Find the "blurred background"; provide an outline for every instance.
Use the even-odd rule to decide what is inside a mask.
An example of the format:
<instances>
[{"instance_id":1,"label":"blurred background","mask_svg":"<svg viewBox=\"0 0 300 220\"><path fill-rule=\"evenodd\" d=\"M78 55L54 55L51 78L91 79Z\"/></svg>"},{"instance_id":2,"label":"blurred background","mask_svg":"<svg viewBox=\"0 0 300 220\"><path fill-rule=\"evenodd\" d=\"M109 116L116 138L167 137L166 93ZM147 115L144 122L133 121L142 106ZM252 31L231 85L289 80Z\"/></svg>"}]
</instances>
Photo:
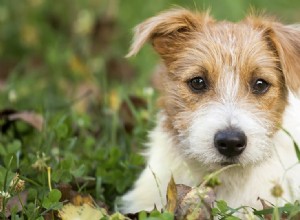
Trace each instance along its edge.
<instances>
[{"instance_id":1,"label":"blurred background","mask_svg":"<svg viewBox=\"0 0 300 220\"><path fill-rule=\"evenodd\" d=\"M7 153L0 152L4 166L8 164L7 154L17 155L12 170L19 170L24 177L44 184L44 175L32 165L43 157L45 165L53 168L53 184L68 183L75 185L77 190L89 192L94 198L103 201L113 209L115 199L129 188L143 167L143 159L138 154L143 148L142 144L146 142L147 130L154 126L156 108L155 101L157 94L152 88L151 77L155 70L159 58L148 44L135 58L124 59L130 45L133 27L147 18L176 5L199 10L210 8L212 14L215 18L236 21L243 18L251 8L266 12L287 23L300 22L300 0L196 0L190 1L168 0L155 0L149 1L129 0L2 0L0 3L0 132L0 148L16 141L21 144L15 150ZM37 131L22 120L12 121L9 115L13 112L33 112L44 120L43 131ZM28 187L39 192L37 188L29 184Z\"/></svg>"},{"instance_id":2,"label":"blurred background","mask_svg":"<svg viewBox=\"0 0 300 220\"><path fill-rule=\"evenodd\" d=\"M158 58L148 46L135 58L128 60L123 59L131 43L132 28L143 20L175 5L201 10L210 8L213 15L218 19L228 19L234 21L241 19L252 7L260 11L265 11L269 14L274 15L284 22L296 22L300 20L300 2L296 0L275 0L271 1L265 0L253 0L249 1L235 0L195 0L191 1L165 0L142 1L136 0L62 0L58 2L47 0L1 0L0 5L0 104L6 106L15 106L25 108L36 108L51 107L64 103L68 98L81 96L81 91L74 87L80 86L82 91L85 83L92 83L102 94L112 88L111 84L118 84L126 88L126 92L135 90L149 84L144 84L149 81L149 76L153 71ZM13 104L6 94L10 92L11 97L16 97ZM64 92L64 96L57 96L60 92Z\"/></svg>"}]
</instances>

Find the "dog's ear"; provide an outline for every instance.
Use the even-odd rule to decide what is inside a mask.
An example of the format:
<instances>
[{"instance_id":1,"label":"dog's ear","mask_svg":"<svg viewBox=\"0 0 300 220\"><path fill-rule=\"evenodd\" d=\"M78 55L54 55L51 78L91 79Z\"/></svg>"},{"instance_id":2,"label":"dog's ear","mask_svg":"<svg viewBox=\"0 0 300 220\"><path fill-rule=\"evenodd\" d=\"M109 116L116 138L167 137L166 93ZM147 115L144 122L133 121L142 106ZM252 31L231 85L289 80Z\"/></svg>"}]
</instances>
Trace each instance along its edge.
<instances>
[{"instance_id":1,"label":"dog's ear","mask_svg":"<svg viewBox=\"0 0 300 220\"><path fill-rule=\"evenodd\" d=\"M280 66L285 78L286 83L289 89L294 93L299 95L300 83L300 26L292 25L284 25L280 23L271 20L251 17L247 20L256 28L262 30L263 35L269 46L275 53L278 57L280 62Z\"/></svg>"},{"instance_id":2,"label":"dog's ear","mask_svg":"<svg viewBox=\"0 0 300 220\"><path fill-rule=\"evenodd\" d=\"M141 48L145 42L150 41L158 54L166 61L170 58L172 59L172 56L183 48L188 39L192 36L192 34L200 30L205 23L211 21L207 13L200 14L191 12L185 9L172 9L149 19L140 24L135 28L135 32L132 45L127 57L135 55Z\"/></svg>"}]
</instances>

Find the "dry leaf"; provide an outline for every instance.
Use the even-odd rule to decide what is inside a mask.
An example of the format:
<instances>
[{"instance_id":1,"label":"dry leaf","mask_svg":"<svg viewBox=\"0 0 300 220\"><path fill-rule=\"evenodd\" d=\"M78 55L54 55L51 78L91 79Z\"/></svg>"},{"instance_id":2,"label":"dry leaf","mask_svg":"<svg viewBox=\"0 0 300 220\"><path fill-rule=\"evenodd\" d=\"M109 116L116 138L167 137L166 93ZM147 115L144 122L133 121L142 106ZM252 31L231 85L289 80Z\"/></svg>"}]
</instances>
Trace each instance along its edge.
<instances>
[{"instance_id":1,"label":"dry leaf","mask_svg":"<svg viewBox=\"0 0 300 220\"><path fill-rule=\"evenodd\" d=\"M63 207L62 209L58 211L58 216L63 220L72 220L76 219L85 220L97 220L102 218L106 216L107 214L106 210L102 209L97 209L88 204L84 204L80 206L76 206L72 204L68 204L64 206Z\"/></svg>"},{"instance_id":2,"label":"dry leaf","mask_svg":"<svg viewBox=\"0 0 300 220\"><path fill-rule=\"evenodd\" d=\"M211 210L212 204L215 200L215 196L213 191L212 188L206 187L200 188L198 187L194 187L196 188L191 188L189 192L185 195L177 206L176 212L175 213L176 219L196 219L201 220L210 219L211 217ZM189 189L185 188L185 192Z\"/></svg>"},{"instance_id":3,"label":"dry leaf","mask_svg":"<svg viewBox=\"0 0 300 220\"><path fill-rule=\"evenodd\" d=\"M5 216L7 217L11 216L11 210L13 209L18 211L16 212L22 211L22 204L25 205L26 205L28 195L28 191L24 191L24 192L19 193L19 197L16 195L9 199L6 205Z\"/></svg>"},{"instance_id":4,"label":"dry leaf","mask_svg":"<svg viewBox=\"0 0 300 220\"><path fill-rule=\"evenodd\" d=\"M261 203L263 207L263 209L268 209L273 208L273 205L265 200L260 198L259 196L258 199ZM268 202L269 204L270 205L267 204Z\"/></svg>"},{"instance_id":5,"label":"dry leaf","mask_svg":"<svg viewBox=\"0 0 300 220\"><path fill-rule=\"evenodd\" d=\"M172 175L170 180L168 184L167 191L167 211L171 213L174 213L176 209L177 203L177 190L176 185L174 180L173 175Z\"/></svg>"},{"instance_id":6,"label":"dry leaf","mask_svg":"<svg viewBox=\"0 0 300 220\"><path fill-rule=\"evenodd\" d=\"M273 205L271 204L265 200L258 197L258 199L261 203L263 207L263 209L268 209L273 208ZM273 218L272 219L272 214L265 214L264 217L266 220L272 220ZM268 206L267 202L268 203L270 204Z\"/></svg>"},{"instance_id":7,"label":"dry leaf","mask_svg":"<svg viewBox=\"0 0 300 220\"><path fill-rule=\"evenodd\" d=\"M175 214L175 219L183 219L204 220L212 218L211 213L212 204L215 200L215 195L213 189L209 187L196 187L192 188L188 186L181 184L176 185L174 180L172 176L167 189L167 211Z\"/></svg>"},{"instance_id":8,"label":"dry leaf","mask_svg":"<svg viewBox=\"0 0 300 220\"><path fill-rule=\"evenodd\" d=\"M96 201L88 194L86 194L80 193L72 189L73 188L72 185L71 185L67 183L61 183L59 184L58 184L57 188L62 194L60 201L60 202L69 203L70 203L76 206L80 206L84 204L97 205L95 206L100 207L106 210L110 209L109 208L105 203L99 200L96 200Z\"/></svg>"},{"instance_id":9,"label":"dry leaf","mask_svg":"<svg viewBox=\"0 0 300 220\"><path fill-rule=\"evenodd\" d=\"M72 191L72 186L69 184L64 183L60 183L57 188L57 189L61 191L62 195L60 202L66 201L71 203L76 206L81 206L84 204L94 205L95 203L93 199L89 194L85 194L77 192L73 190Z\"/></svg>"},{"instance_id":10,"label":"dry leaf","mask_svg":"<svg viewBox=\"0 0 300 220\"><path fill-rule=\"evenodd\" d=\"M5 123L0 127L0 131L4 133L5 133L10 126L13 121L20 120L30 125L40 131L41 131L43 127L44 121L43 117L39 114L32 112L25 111L21 112L19 112L13 109L4 109L0 111L0 119L3 119Z\"/></svg>"},{"instance_id":11,"label":"dry leaf","mask_svg":"<svg viewBox=\"0 0 300 220\"><path fill-rule=\"evenodd\" d=\"M42 131L43 127L44 121L43 117L39 114L33 112L29 112L23 111L25 112L19 112L11 114L8 117L8 119L12 121L16 120L20 120L25 122L35 128L39 131Z\"/></svg>"},{"instance_id":12,"label":"dry leaf","mask_svg":"<svg viewBox=\"0 0 300 220\"><path fill-rule=\"evenodd\" d=\"M183 200L187 194L188 193L192 190L192 187L184 185L185 184L176 184L177 190L177 198L178 204L181 204Z\"/></svg>"},{"instance_id":13,"label":"dry leaf","mask_svg":"<svg viewBox=\"0 0 300 220\"><path fill-rule=\"evenodd\" d=\"M94 204L94 202L93 198L89 195L85 195L77 193L74 197L71 198L70 202L76 206L80 206L84 204L94 205L92 204Z\"/></svg>"}]
</instances>

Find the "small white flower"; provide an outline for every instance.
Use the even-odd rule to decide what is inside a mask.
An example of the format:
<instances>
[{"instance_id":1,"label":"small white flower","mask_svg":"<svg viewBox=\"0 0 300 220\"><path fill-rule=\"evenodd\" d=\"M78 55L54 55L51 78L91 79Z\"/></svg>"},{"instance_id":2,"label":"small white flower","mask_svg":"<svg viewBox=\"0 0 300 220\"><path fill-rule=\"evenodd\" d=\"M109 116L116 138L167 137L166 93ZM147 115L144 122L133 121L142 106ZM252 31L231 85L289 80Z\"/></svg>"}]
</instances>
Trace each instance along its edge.
<instances>
[{"instance_id":1,"label":"small white flower","mask_svg":"<svg viewBox=\"0 0 300 220\"><path fill-rule=\"evenodd\" d=\"M8 192L0 191L0 197L5 198L7 199L11 197L11 196Z\"/></svg>"}]
</instances>

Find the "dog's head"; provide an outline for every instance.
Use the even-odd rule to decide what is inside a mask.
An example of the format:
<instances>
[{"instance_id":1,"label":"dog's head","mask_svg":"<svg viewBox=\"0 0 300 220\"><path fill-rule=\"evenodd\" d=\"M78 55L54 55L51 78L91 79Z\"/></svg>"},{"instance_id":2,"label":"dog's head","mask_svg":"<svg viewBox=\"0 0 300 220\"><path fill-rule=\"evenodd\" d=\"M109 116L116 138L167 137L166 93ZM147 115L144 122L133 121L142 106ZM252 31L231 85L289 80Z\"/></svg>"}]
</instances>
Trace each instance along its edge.
<instances>
[{"instance_id":1,"label":"dog's head","mask_svg":"<svg viewBox=\"0 0 300 220\"><path fill-rule=\"evenodd\" d=\"M155 17L149 19L136 27L134 40L128 56L135 55L146 41L150 41L156 51L164 61L167 71L160 76L162 96L160 101L165 119L164 126L178 144L182 154L208 165L234 163L253 164L263 160L270 156L273 146L271 140L272 136L280 127L289 91L297 92L300 82L300 29L294 26L285 26L281 24L267 19L250 16L240 23L222 22L216 22L206 13L194 13L184 9L176 9L162 13Z\"/></svg>"}]
</instances>

